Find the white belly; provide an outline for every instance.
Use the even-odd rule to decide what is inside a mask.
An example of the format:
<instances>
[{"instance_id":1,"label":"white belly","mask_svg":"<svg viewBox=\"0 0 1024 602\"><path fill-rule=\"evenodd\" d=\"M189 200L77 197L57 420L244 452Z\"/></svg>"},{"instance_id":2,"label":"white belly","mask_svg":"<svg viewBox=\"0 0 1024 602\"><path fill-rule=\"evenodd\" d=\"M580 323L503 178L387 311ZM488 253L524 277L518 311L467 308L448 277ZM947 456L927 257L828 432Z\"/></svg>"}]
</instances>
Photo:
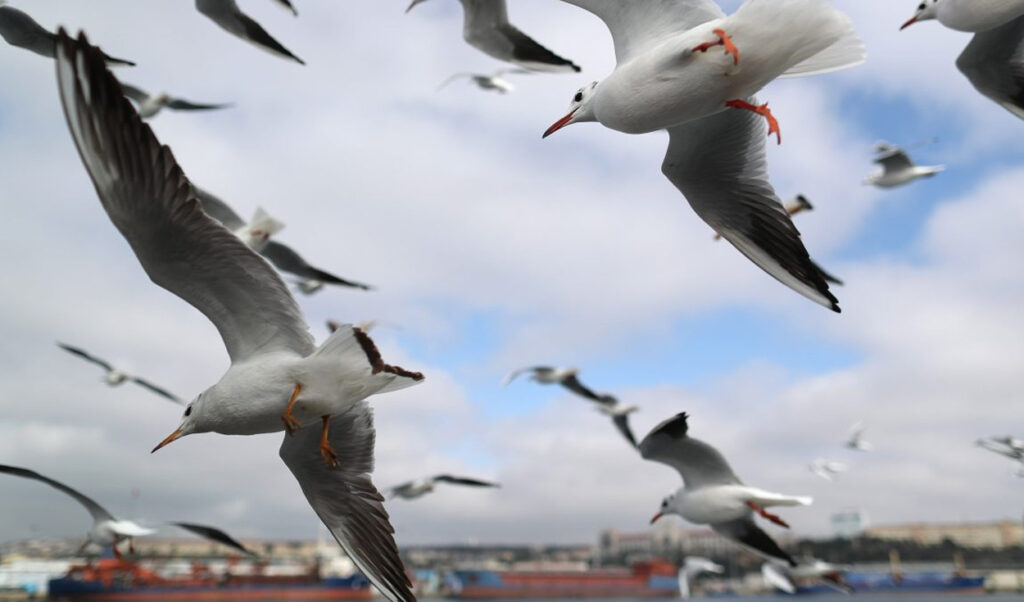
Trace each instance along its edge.
<instances>
[{"instance_id":1,"label":"white belly","mask_svg":"<svg viewBox=\"0 0 1024 602\"><path fill-rule=\"evenodd\" d=\"M749 494L745 487L737 485L707 487L691 491L685 490L680 499L680 515L690 522L697 524L714 524L732 521L749 515L751 511L746 504Z\"/></svg>"}]
</instances>

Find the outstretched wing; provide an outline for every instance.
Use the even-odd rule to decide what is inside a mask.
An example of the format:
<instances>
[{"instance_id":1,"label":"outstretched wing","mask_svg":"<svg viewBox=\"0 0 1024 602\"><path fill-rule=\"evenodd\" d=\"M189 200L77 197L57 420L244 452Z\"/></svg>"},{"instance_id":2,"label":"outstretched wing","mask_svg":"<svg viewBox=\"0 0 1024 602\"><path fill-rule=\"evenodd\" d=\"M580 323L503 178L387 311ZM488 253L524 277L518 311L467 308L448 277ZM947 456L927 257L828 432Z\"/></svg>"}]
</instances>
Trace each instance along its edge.
<instances>
[{"instance_id":1,"label":"outstretched wing","mask_svg":"<svg viewBox=\"0 0 1024 602\"><path fill-rule=\"evenodd\" d=\"M480 487L489 487L496 488L501 486L498 483L490 482L469 478L443 474L432 477L431 481L469 486Z\"/></svg>"},{"instance_id":2,"label":"outstretched wing","mask_svg":"<svg viewBox=\"0 0 1024 602\"><path fill-rule=\"evenodd\" d=\"M261 252L277 269L310 280L316 280L324 283L366 290L372 290L371 286L361 283L344 279L314 267L309 264L296 252L284 244L271 240L264 247Z\"/></svg>"},{"instance_id":3,"label":"outstretched wing","mask_svg":"<svg viewBox=\"0 0 1024 602\"><path fill-rule=\"evenodd\" d=\"M701 441L688 436L688 414L682 413L663 422L653 429L640 443L639 448L642 458L668 465L676 469L681 475L687 488L692 489L715 485L741 484L724 457L713 447Z\"/></svg>"},{"instance_id":4,"label":"outstretched wing","mask_svg":"<svg viewBox=\"0 0 1024 602\"><path fill-rule=\"evenodd\" d=\"M44 483L72 497L85 507L95 522L116 520L109 512L92 499L64 484L28 469L0 464L0 473L36 480Z\"/></svg>"},{"instance_id":5,"label":"outstretched wing","mask_svg":"<svg viewBox=\"0 0 1024 602\"><path fill-rule=\"evenodd\" d=\"M764 557L782 560L795 568L798 564L791 555L786 552L766 533L755 524L750 517L723 523L711 524L713 530L743 545L758 554Z\"/></svg>"},{"instance_id":6,"label":"outstretched wing","mask_svg":"<svg viewBox=\"0 0 1024 602\"><path fill-rule=\"evenodd\" d=\"M91 355L82 349L58 342L57 345L64 350L90 362L100 366L109 372L114 370L113 366L99 358Z\"/></svg>"},{"instance_id":7,"label":"outstretched wing","mask_svg":"<svg viewBox=\"0 0 1024 602\"><path fill-rule=\"evenodd\" d=\"M957 66L979 92L1002 106L1019 118L1024 119L1024 17L1019 17L1004 25L988 31L977 33L957 60Z\"/></svg>"},{"instance_id":8,"label":"outstretched wing","mask_svg":"<svg viewBox=\"0 0 1024 602\"><path fill-rule=\"evenodd\" d=\"M212 20L223 29L236 36L274 54L291 59L301 64L306 64L274 38L256 21L241 11L235 0L196 0L195 5L198 11Z\"/></svg>"},{"instance_id":9,"label":"outstretched wing","mask_svg":"<svg viewBox=\"0 0 1024 602\"><path fill-rule=\"evenodd\" d=\"M180 405L184 405L184 400L166 390L138 377L132 377L132 381L156 394L161 396L171 401Z\"/></svg>"},{"instance_id":10,"label":"outstretched wing","mask_svg":"<svg viewBox=\"0 0 1024 602\"><path fill-rule=\"evenodd\" d=\"M637 447L637 443L628 422L628 414L621 414L613 417L612 420L614 424L619 431L635 449Z\"/></svg>"},{"instance_id":11,"label":"outstretched wing","mask_svg":"<svg viewBox=\"0 0 1024 602\"><path fill-rule=\"evenodd\" d=\"M206 539L228 546L250 556L255 557L259 555L249 550L242 544L222 530L213 527L183 522L171 522L170 524L180 527Z\"/></svg>"},{"instance_id":12,"label":"outstretched wing","mask_svg":"<svg viewBox=\"0 0 1024 602\"><path fill-rule=\"evenodd\" d=\"M516 379L520 376L531 372L546 371L550 371L554 369L548 366L547 366L534 366L530 367L526 367L518 369L508 374L502 381L502 386L506 386Z\"/></svg>"}]
</instances>

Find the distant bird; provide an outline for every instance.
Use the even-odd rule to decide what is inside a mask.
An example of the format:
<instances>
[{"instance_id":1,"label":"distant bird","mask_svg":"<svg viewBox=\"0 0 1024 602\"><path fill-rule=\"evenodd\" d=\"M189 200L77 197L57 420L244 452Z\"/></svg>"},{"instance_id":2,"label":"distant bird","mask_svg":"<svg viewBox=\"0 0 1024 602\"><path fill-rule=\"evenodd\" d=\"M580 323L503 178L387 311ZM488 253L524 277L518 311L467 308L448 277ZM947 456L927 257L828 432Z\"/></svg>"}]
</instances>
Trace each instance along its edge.
<instances>
[{"instance_id":1,"label":"distant bird","mask_svg":"<svg viewBox=\"0 0 1024 602\"><path fill-rule=\"evenodd\" d=\"M769 561L762 566L762 574L765 584L791 595L798 593L795 580L820 582L835 590L845 594L851 594L855 590L843 579L843 573L848 569L816 559L801 559L796 567L790 567Z\"/></svg>"},{"instance_id":2,"label":"distant bird","mask_svg":"<svg viewBox=\"0 0 1024 602\"><path fill-rule=\"evenodd\" d=\"M747 547L762 556L782 560L794 567L797 562L769 536L756 525L753 519L753 512L778 525L789 528L778 515L767 512L766 508L774 506L804 506L813 503L811 498L782 495L744 485L734 473L724 457L714 448L706 443L688 436L687 413L682 413L659 424L641 442L639 448L643 458L670 466L678 471L683 478L684 486L663 500L659 511L652 519L652 524L665 514L676 514L692 523L710 525L716 532Z\"/></svg>"},{"instance_id":3,"label":"distant bird","mask_svg":"<svg viewBox=\"0 0 1024 602\"><path fill-rule=\"evenodd\" d=\"M690 581L696 577L704 573L722 574L724 571L724 567L706 558L700 557L689 556L685 558L683 566L679 569L678 578L680 593L680 597L684 599L689 599L691 595Z\"/></svg>"},{"instance_id":4,"label":"distant bird","mask_svg":"<svg viewBox=\"0 0 1024 602\"><path fill-rule=\"evenodd\" d=\"M622 404L614 397L610 395L603 395L596 401L598 410L603 414L610 417L613 423L619 431L635 449L637 446L637 442L628 422L628 415L638 410L638 406L626 406Z\"/></svg>"},{"instance_id":5,"label":"distant bird","mask_svg":"<svg viewBox=\"0 0 1024 602\"><path fill-rule=\"evenodd\" d=\"M90 543L103 547L112 547L115 557L122 558L117 546L121 541L128 540L130 547L130 551L134 553L134 538L154 534L156 530L143 527L132 521L117 519L95 501L74 489L60 482L44 476L29 469L5 465L0 465L0 474L6 474L35 480L46 484L72 497L88 510L94 522L80 551L84 550ZM248 555L255 555L225 532L213 527L182 522L167 523L182 528L202 537L233 548Z\"/></svg>"},{"instance_id":6,"label":"distant bird","mask_svg":"<svg viewBox=\"0 0 1024 602\"><path fill-rule=\"evenodd\" d=\"M903 149L892 145L886 142L879 142L875 149L876 156L874 162L881 165L882 169L864 180L864 184L873 185L880 188L892 188L904 185L919 179L933 176L945 170L945 166L917 166Z\"/></svg>"},{"instance_id":7,"label":"distant bird","mask_svg":"<svg viewBox=\"0 0 1024 602\"><path fill-rule=\"evenodd\" d=\"M74 41L61 29L57 41L57 85L69 130L103 208L153 282L200 310L219 331L232 364L218 382L204 390L186 407L180 425L152 451L192 434L210 432L236 436L286 431L278 454L297 480L310 505L361 573L392 602L415 601L382 498L373 483L375 431L367 397L418 384L424 375L385 363L372 338L352 326L343 327L317 347L299 308L278 274L238 237L201 210L192 185L170 152L136 113L98 52L83 33Z\"/></svg>"},{"instance_id":8,"label":"distant bird","mask_svg":"<svg viewBox=\"0 0 1024 602\"><path fill-rule=\"evenodd\" d=\"M282 57L290 59L304 65L304 62L270 35L265 29L249 16L242 12L234 0L195 0L196 9L226 31L267 51ZM276 1L286 6L294 12L291 3L283 0Z\"/></svg>"},{"instance_id":9,"label":"distant bird","mask_svg":"<svg viewBox=\"0 0 1024 602\"><path fill-rule=\"evenodd\" d=\"M454 74L439 85L438 90L443 89L455 80L465 78L472 82L479 88L486 91L494 91L500 94L504 94L509 93L515 90L515 86L503 76L513 74L528 74L532 72L524 69L502 69L491 74L461 73Z\"/></svg>"},{"instance_id":10,"label":"distant bird","mask_svg":"<svg viewBox=\"0 0 1024 602\"><path fill-rule=\"evenodd\" d=\"M170 109L194 111L201 110L214 110L228 108L232 104L199 104L171 96L166 93L151 94L139 88L122 82L122 88L126 96L137 104L139 115L144 119L152 117L159 113L165 107Z\"/></svg>"},{"instance_id":11,"label":"distant bird","mask_svg":"<svg viewBox=\"0 0 1024 602\"><path fill-rule=\"evenodd\" d=\"M20 47L31 51L37 54L51 59L55 57L55 50L56 34L47 30L26 13L6 4L5 0L0 0L0 34L10 45ZM109 64L115 65L134 66L133 62L103 54Z\"/></svg>"},{"instance_id":12,"label":"distant bird","mask_svg":"<svg viewBox=\"0 0 1024 602\"><path fill-rule=\"evenodd\" d=\"M863 422L859 421L850 427L847 438L843 445L847 448L856 451L860 451L867 452L873 450L873 445L864 439L864 434L866 427Z\"/></svg>"},{"instance_id":13,"label":"distant bird","mask_svg":"<svg viewBox=\"0 0 1024 602\"><path fill-rule=\"evenodd\" d=\"M977 440L976 445L990 451L1017 461L1024 461L1024 441L1009 436L1003 437L990 437Z\"/></svg>"},{"instance_id":14,"label":"distant bird","mask_svg":"<svg viewBox=\"0 0 1024 602\"><path fill-rule=\"evenodd\" d=\"M580 68L571 61L558 56L532 39L508 22L506 0L460 0L464 10L463 38L469 45L496 59L514 64L528 70L540 72L579 72ZM413 0L406 10L407 13L426 0Z\"/></svg>"},{"instance_id":15,"label":"distant bird","mask_svg":"<svg viewBox=\"0 0 1024 602\"><path fill-rule=\"evenodd\" d=\"M267 215L262 209L258 209L251 221L247 223L223 201L205 190L195 188L196 195L204 211L211 217L239 236L245 243L268 260L278 269L298 277L306 283L299 285L299 289L307 294L312 294L325 284L348 287L363 290L372 290L371 286L339 277L308 264L297 252L282 243L271 240L272 236L282 229L283 225ZM319 287L312 283L320 283Z\"/></svg>"},{"instance_id":16,"label":"distant bird","mask_svg":"<svg viewBox=\"0 0 1024 602\"><path fill-rule=\"evenodd\" d=\"M101 367L105 370L104 382L111 387L119 386L125 382L130 381L143 387L160 396L180 405L185 405L183 400L165 389L139 377L131 375L126 372L115 367L106 361L91 354L80 348L58 342L58 347L72 354Z\"/></svg>"},{"instance_id":17,"label":"distant bird","mask_svg":"<svg viewBox=\"0 0 1024 602\"><path fill-rule=\"evenodd\" d=\"M846 464L839 462L825 460L818 458L808 466L808 470L813 473L826 480L830 481L834 480L834 476L846 471L848 468Z\"/></svg>"},{"instance_id":18,"label":"distant bird","mask_svg":"<svg viewBox=\"0 0 1024 602\"><path fill-rule=\"evenodd\" d=\"M519 369L512 372L503 380L502 385L506 386L523 374L529 374L530 379L541 384L558 384L571 391L589 400L602 403L603 396L596 393L581 383L578 378L579 369L573 368L559 368L548 366L534 366Z\"/></svg>"},{"instance_id":19,"label":"distant bird","mask_svg":"<svg viewBox=\"0 0 1024 602\"><path fill-rule=\"evenodd\" d=\"M387 498L399 497L405 499L416 499L434 491L437 484L442 483L474 487L489 488L498 488L501 484L464 477L442 474L423 479L411 481L387 489Z\"/></svg>"}]
</instances>

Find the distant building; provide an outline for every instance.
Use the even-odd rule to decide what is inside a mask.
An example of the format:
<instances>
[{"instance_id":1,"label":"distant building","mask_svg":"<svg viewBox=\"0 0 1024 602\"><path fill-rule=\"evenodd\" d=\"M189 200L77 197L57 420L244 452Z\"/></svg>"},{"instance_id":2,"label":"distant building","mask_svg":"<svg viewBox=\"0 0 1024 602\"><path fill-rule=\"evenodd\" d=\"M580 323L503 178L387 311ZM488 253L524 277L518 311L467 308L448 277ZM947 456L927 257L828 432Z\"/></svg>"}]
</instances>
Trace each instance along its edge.
<instances>
[{"instance_id":1,"label":"distant building","mask_svg":"<svg viewBox=\"0 0 1024 602\"><path fill-rule=\"evenodd\" d=\"M868 517L862 510L848 510L836 514L832 514L830 520L834 536L843 539L852 539L862 536L869 525Z\"/></svg>"},{"instance_id":2,"label":"distant building","mask_svg":"<svg viewBox=\"0 0 1024 602\"><path fill-rule=\"evenodd\" d=\"M647 531L639 532L621 532L613 530L605 530L600 533L598 554L602 562L624 560L628 562L658 558L673 559L691 555L714 557L723 557L733 555L739 550L736 545L710 529L685 529L679 521L663 520Z\"/></svg>"},{"instance_id":3,"label":"distant building","mask_svg":"<svg viewBox=\"0 0 1024 602\"><path fill-rule=\"evenodd\" d=\"M1014 521L1004 520L999 522L950 524L925 524L921 523L871 527L866 529L864 534L868 537L892 541L910 541L922 546L939 545L948 540L962 547L1000 549L1024 545L1024 525Z\"/></svg>"}]
</instances>

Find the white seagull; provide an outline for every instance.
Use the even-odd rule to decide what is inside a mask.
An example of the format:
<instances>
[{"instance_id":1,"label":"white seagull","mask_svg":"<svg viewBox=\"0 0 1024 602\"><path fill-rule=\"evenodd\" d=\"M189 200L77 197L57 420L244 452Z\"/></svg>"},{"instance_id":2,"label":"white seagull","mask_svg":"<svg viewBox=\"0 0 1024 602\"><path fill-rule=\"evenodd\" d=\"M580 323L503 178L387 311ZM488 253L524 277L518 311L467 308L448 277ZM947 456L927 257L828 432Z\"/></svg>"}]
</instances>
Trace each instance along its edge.
<instances>
[{"instance_id":1,"label":"white seagull","mask_svg":"<svg viewBox=\"0 0 1024 602\"><path fill-rule=\"evenodd\" d=\"M724 457L714 448L706 443L688 436L687 414L682 413L659 424L641 442L639 448L643 458L668 465L676 469L683 478L684 486L663 500L659 511L652 519L652 523L667 514L677 514L691 523L708 525L719 534L742 544L762 556L783 560L793 566L797 564L772 538L754 523L753 512L780 526L789 527L781 518L768 512L766 508L774 506L805 506L812 503L812 498L783 495L744 485L734 473Z\"/></svg>"},{"instance_id":2,"label":"white seagull","mask_svg":"<svg viewBox=\"0 0 1024 602\"><path fill-rule=\"evenodd\" d=\"M10 45L23 48L48 58L55 58L56 35L44 28L30 16L22 11L6 4L5 0L0 0L0 34ZM117 65L135 66L133 62L104 55L108 63Z\"/></svg>"},{"instance_id":3,"label":"white seagull","mask_svg":"<svg viewBox=\"0 0 1024 602\"><path fill-rule=\"evenodd\" d=\"M573 368L559 368L548 366L533 366L519 369L508 374L502 382L502 386L506 386L521 375L528 374L530 379L538 383L546 385L553 384L558 384L571 391L589 400L601 402L603 396L596 393L581 383L578 378L579 369Z\"/></svg>"},{"instance_id":4,"label":"white seagull","mask_svg":"<svg viewBox=\"0 0 1024 602\"><path fill-rule=\"evenodd\" d=\"M866 427L863 422L859 421L851 426L848 432L848 437L844 443L844 447L856 451L867 452L873 450L873 445L864 439L864 434Z\"/></svg>"},{"instance_id":5,"label":"white seagull","mask_svg":"<svg viewBox=\"0 0 1024 602\"><path fill-rule=\"evenodd\" d=\"M765 584L792 595L797 593L795 580L806 581L819 581L831 588L845 594L850 594L855 590L843 579L843 573L849 569L816 559L801 559L795 568L770 561L762 565L762 574Z\"/></svg>"},{"instance_id":6,"label":"white seagull","mask_svg":"<svg viewBox=\"0 0 1024 602\"><path fill-rule=\"evenodd\" d=\"M945 166L917 166L903 149L883 141L876 144L875 151L876 155L874 162L882 166L881 170L866 178L863 183L881 188L892 188L901 186L922 178L931 177L945 170Z\"/></svg>"},{"instance_id":7,"label":"white seagull","mask_svg":"<svg viewBox=\"0 0 1024 602\"><path fill-rule=\"evenodd\" d=\"M220 381L202 392L186 407L181 423L154 451L188 434L207 432L241 435L286 431L279 454L296 478L311 506L361 572L393 602L414 600L381 496L369 478L373 468L375 433L368 396L417 384L424 376L385 363L370 337L352 326L342 327L317 348L296 303L278 274L230 231L203 212L193 188L168 148L162 145L124 97L119 84L82 33L76 42L62 30L58 35L57 82L70 131L107 215L125 238L153 282L184 299L207 316L220 331L232 363Z\"/></svg>"},{"instance_id":8,"label":"white seagull","mask_svg":"<svg viewBox=\"0 0 1024 602\"><path fill-rule=\"evenodd\" d=\"M935 19L947 27L958 31L978 33L996 28L1024 15L1024 0L922 0L911 18L900 27L904 29L917 22Z\"/></svg>"},{"instance_id":9,"label":"white seagull","mask_svg":"<svg viewBox=\"0 0 1024 602\"><path fill-rule=\"evenodd\" d=\"M437 483L443 483L473 487L490 488L498 488L501 484L465 477L442 474L427 478L410 481L392 487L386 490L389 498L399 497L405 499L416 499L434 491Z\"/></svg>"},{"instance_id":10,"label":"white seagull","mask_svg":"<svg viewBox=\"0 0 1024 602\"><path fill-rule=\"evenodd\" d=\"M60 482L28 469L0 464L0 474L6 474L35 480L46 484L70 496L83 505L92 517L94 522L80 551L84 551L91 543L102 548L111 547L115 556L120 559L122 555L116 546L123 540L129 541L130 551L134 553L134 538L157 533L155 529L143 527L130 520L119 520L91 498ZM248 555L255 555L240 543L222 530L213 527L183 522L172 522L168 524L182 528L202 537L233 548Z\"/></svg>"},{"instance_id":11,"label":"white seagull","mask_svg":"<svg viewBox=\"0 0 1024 602\"><path fill-rule=\"evenodd\" d=\"M304 62L270 35L265 29L249 16L242 12L235 0L195 0L196 9L226 31L271 53L297 62L304 65ZM290 3L283 0L277 1L295 12Z\"/></svg>"},{"instance_id":12,"label":"white seagull","mask_svg":"<svg viewBox=\"0 0 1024 602\"><path fill-rule=\"evenodd\" d=\"M438 90L443 89L455 80L466 78L482 90L489 91L494 91L500 94L504 94L509 93L515 90L515 86L505 78L506 75L513 74L528 74L532 72L524 69L502 69L490 74L466 73L458 73L451 76L439 85Z\"/></svg>"},{"instance_id":13,"label":"white seagull","mask_svg":"<svg viewBox=\"0 0 1024 602\"><path fill-rule=\"evenodd\" d=\"M834 476L846 471L848 468L846 464L840 462L830 461L820 458L815 460L808 466L808 470L813 473L826 480L830 481L834 480Z\"/></svg>"},{"instance_id":14,"label":"white seagull","mask_svg":"<svg viewBox=\"0 0 1024 602\"><path fill-rule=\"evenodd\" d=\"M248 246L268 260L278 269L300 278L297 289L309 296L319 291L325 284L341 286L363 290L373 290L369 285L341 278L311 265L289 246L272 240L273 235L283 229L284 225L268 215L261 208L257 209L252 220L246 222L223 201L214 195L196 187L195 192L202 208L207 214L233 232Z\"/></svg>"},{"instance_id":15,"label":"white seagull","mask_svg":"<svg viewBox=\"0 0 1024 602\"><path fill-rule=\"evenodd\" d=\"M709 559L701 557L689 556L685 558L683 566L679 569L678 580L680 591L680 597L684 599L689 599L691 595L690 581L696 577L704 573L720 574L724 573L724 567L716 563Z\"/></svg>"},{"instance_id":16,"label":"white seagull","mask_svg":"<svg viewBox=\"0 0 1024 602\"><path fill-rule=\"evenodd\" d=\"M202 104L171 96L166 93L152 94L132 85L122 83L122 87L126 95L137 104L140 116L145 119L155 116L164 108L176 110L186 110L190 111L213 110L228 108L232 104Z\"/></svg>"},{"instance_id":17,"label":"white seagull","mask_svg":"<svg viewBox=\"0 0 1024 602\"><path fill-rule=\"evenodd\" d=\"M91 354L80 348L58 342L58 347L74 355L101 367L105 370L104 381L108 386L115 387L129 381L133 382L179 405L185 405L183 400L165 389L139 377L135 376L115 367L108 362Z\"/></svg>"},{"instance_id":18,"label":"white seagull","mask_svg":"<svg viewBox=\"0 0 1024 602\"><path fill-rule=\"evenodd\" d=\"M496 59L514 64L528 70L540 72L579 72L580 68L571 61L560 57L541 45L509 23L505 0L460 0L464 11L463 37L469 45ZM413 0L406 10L407 13L426 0Z\"/></svg>"}]
</instances>

